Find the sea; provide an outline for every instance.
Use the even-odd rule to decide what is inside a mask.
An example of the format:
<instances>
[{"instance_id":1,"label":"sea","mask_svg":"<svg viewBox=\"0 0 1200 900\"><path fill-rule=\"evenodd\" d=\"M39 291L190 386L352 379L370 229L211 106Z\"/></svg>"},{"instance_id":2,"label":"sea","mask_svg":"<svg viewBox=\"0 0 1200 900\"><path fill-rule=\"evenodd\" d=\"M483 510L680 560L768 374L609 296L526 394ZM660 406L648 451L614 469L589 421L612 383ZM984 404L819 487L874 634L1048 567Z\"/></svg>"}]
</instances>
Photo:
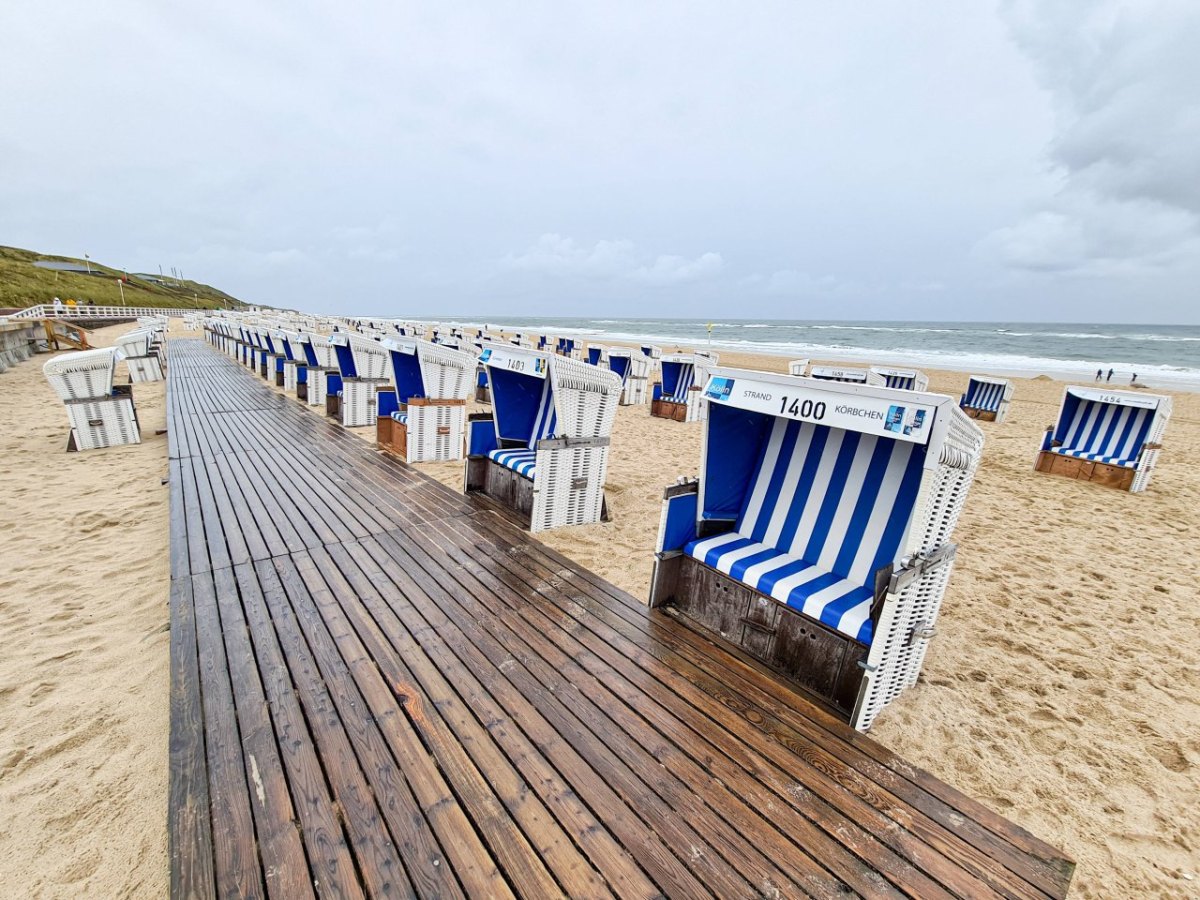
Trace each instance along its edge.
<instances>
[{"instance_id":1,"label":"sea","mask_svg":"<svg viewBox=\"0 0 1200 900\"><path fill-rule=\"evenodd\" d=\"M1087 324L848 321L760 320L728 319L711 323L700 319L612 318L517 318L488 319L461 317L440 322L579 337L587 341L649 342L666 350L698 348L872 364L899 365L985 374L1031 376L1042 374L1065 380L1094 380L1096 371L1113 369L1112 386L1127 385L1135 374L1140 384L1200 392L1200 326Z\"/></svg>"}]
</instances>

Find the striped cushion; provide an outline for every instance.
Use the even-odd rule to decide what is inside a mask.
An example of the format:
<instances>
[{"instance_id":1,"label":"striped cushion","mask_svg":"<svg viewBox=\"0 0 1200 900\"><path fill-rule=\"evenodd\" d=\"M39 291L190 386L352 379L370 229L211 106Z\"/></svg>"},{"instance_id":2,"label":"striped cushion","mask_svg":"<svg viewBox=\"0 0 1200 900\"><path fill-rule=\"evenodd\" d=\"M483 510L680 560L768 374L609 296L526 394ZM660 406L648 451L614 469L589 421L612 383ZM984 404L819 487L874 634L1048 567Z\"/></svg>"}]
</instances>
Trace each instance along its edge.
<instances>
[{"instance_id":1,"label":"striped cushion","mask_svg":"<svg viewBox=\"0 0 1200 900\"><path fill-rule=\"evenodd\" d=\"M669 363L663 364L663 388L664 398L676 402L682 403L687 401L689 392L695 381L695 368L693 363ZM675 369L676 379L668 393L667 374L671 369Z\"/></svg>"},{"instance_id":2,"label":"striped cushion","mask_svg":"<svg viewBox=\"0 0 1200 900\"><path fill-rule=\"evenodd\" d=\"M975 381L971 381L961 403L962 406L985 411L998 412L1005 389L1005 385L996 383Z\"/></svg>"},{"instance_id":3,"label":"striped cushion","mask_svg":"<svg viewBox=\"0 0 1200 900\"><path fill-rule=\"evenodd\" d=\"M874 574L881 567L895 565L909 524L921 479L924 448L911 443L776 418L732 535L721 535L728 543L707 539L688 551L713 567L727 572L752 587L801 609L855 639L870 638L857 605L873 596ZM746 567L732 569L735 561L755 557Z\"/></svg>"},{"instance_id":4,"label":"striped cushion","mask_svg":"<svg viewBox=\"0 0 1200 900\"><path fill-rule=\"evenodd\" d=\"M391 418L399 423L406 424L408 419L408 413L397 411L390 414Z\"/></svg>"},{"instance_id":5,"label":"striped cushion","mask_svg":"<svg viewBox=\"0 0 1200 900\"><path fill-rule=\"evenodd\" d=\"M749 539L735 532L694 541L685 547L685 552L708 565L864 644L871 643L873 626L870 615L874 594L873 589L841 577L798 557Z\"/></svg>"},{"instance_id":6,"label":"striped cushion","mask_svg":"<svg viewBox=\"0 0 1200 900\"><path fill-rule=\"evenodd\" d=\"M1080 400L1072 420L1061 441L1061 446L1052 448L1053 453L1101 462L1126 468L1134 468L1154 416L1153 410L1092 401Z\"/></svg>"},{"instance_id":7,"label":"striped cushion","mask_svg":"<svg viewBox=\"0 0 1200 900\"><path fill-rule=\"evenodd\" d=\"M527 446L532 450L540 440L553 437L556 426L556 414L551 381L548 376L543 382L542 393L535 416Z\"/></svg>"},{"instance_id":8,"label":"striped cushion","mask_svg":"<svg viewBox=\"0 0 1200 900\"><path fill-rule=\"evenodd\" d=\"M489 458L521 475L533 480L536 472L536 451L519 449L515 450L496 449L489 452Z\"/></svg>"}]
</instances>

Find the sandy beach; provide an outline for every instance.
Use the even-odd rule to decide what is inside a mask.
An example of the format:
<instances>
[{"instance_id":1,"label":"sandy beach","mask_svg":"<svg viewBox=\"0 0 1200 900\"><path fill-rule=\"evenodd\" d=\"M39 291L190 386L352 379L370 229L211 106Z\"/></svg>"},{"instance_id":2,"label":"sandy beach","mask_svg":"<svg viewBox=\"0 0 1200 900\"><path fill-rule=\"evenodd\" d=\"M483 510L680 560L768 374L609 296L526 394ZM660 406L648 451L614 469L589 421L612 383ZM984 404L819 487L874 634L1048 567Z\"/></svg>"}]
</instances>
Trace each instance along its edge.
<instances>
[{"instance_id":1,"label":"sandy beach","mask_svg":"<svg viewBox=\"0 0 1200 900\"><path fill-rule=\"evenodd\" d=\"M1179 394L1154 482L1138 496L1032 472L1041 433L1056 413L1063 382L1019 378L1007 423L985 423L985 457L958 531L959 557L921 683L888 708L871 735L911 761L1063 849L1078 861L1073 897L1195 896L1200 880L1200 736L1200 679L1193 661L1200 644L1200 615L1194 598L1195 554L1200 522L1200 395ZM41 373L44 355L0 375L0 409L11 426L0 439L0 479L10 526L0 530L0 722L0 896L165 896L168 708L166 438L153 433L164 421L164 385L139 385L134 389L145 442L138 446L67 455L65 414ZM647 407L622 407L614 430L607 490L613 522L546 533L542 540L642 599L647 595L662 487L697 471L702 425L652 419ZM965 374L932 371L930 389L958 397L968 380ZM726 354L722 364L784 371L784 358ZM456 490L462 486L460 462L420 467ZM121 326L93 334L100 346L127 329ZM354 431L373 442L374 428Z\"/></svg>"}]
</instances>

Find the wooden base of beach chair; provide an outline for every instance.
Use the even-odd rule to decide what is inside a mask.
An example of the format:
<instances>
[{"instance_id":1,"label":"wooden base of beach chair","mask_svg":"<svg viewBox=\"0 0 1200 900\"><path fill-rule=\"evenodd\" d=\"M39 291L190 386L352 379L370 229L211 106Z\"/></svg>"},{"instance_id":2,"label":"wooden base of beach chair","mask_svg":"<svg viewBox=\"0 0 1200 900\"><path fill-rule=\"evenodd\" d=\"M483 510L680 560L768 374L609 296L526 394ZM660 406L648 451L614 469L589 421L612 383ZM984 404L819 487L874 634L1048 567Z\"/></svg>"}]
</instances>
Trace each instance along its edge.
<instances>
[{"instance_id":1,"label":"wooden base of beach chair","mask_svg":"<svg viewBox=\"0 0 1200 900\"><path fill-rule=\"evenodd\" d=\"M484 456L467 457L465 485L466 492L482 495L489 500L510 519L524 529L531 530L535 500L534 481ZM605 497L601 496L599 522L609 522L611 518Z\"/></svg>"},{"instance_id":2,"label":"wooden base of beach chair","mask_svg":"<svg viewBox=\"0 0 1200 900\"><path fill-rule=\"evenodd\" d=\"M971 418L981 421L997 421L997 413L993 410L988 410L976 409L968 407L962 407L964 413Z\"/></svg>"},{"instance_id":3,"label":"wooden base of beach chair","mask_svg":"<svg viewBox=\"0 0 1200 900\"><path fill-rule=\"evenodd\" d=\"M868 647L685 555L660 562L659 580L655 587L661 602L687 622L720 635L829 705L848 721L858 699L865 672L861 664L867 659ZM669 597L662 596L665 589L671 590ZM673 579L673 587L663 583Z\"/></svg>"},{"instance_id":4,"label":"wooden base of beach chair","mask_svg":"<svg viewBox=\"0 0 1200 900\"><path fill-rule=\"evenodd\" d=\"M330 417L340 419L341 413L341 397L335 394L327 394L325 401L325 407L326 415Z\"/></svg>"},{"instance_id":5,"label":"wooden base of beach chair","mask_svg":"<svg viewBox=\"0 0 1200 900\"><path fill-rule=\"evenodd\" d=\"M296 386L296 398L302 401L307 401L308 397L308 384L298 382Z\"/></svg>"},{"instance_id":6,"label":"wooden base of beach chair","mask_svg":"<svg viewBox=\"0 0 1200 900\"><path fill-rule=\"evenodd\" d=\"M490 405L491 403L490 389L486 386L478 386L477 384L474 394L474 401L481 404Z\"/></svg>"},{"instance_id":7,"label":"wooden base of beach chair","mask_svg":"<svg viewBox=\"0 0 1200 900\"><path fill-rule=\"evenodd\" d=\"M1132 490L1137 473L1134 469L1043 451L1039 453L1035 467L1036 471L1070 478L1125 491Z\"/></svg>"},{"instance_id":8,"label":"wooden base of beach chair","mask_svg":"<svg viewBox=\"0 0 1200 900\"><path fill-rule=\"evenodd\" d=\"M285 386L285 375L283 371L277 370L275 373L275 385L281 388Z\"/></svg>"},{"instance_id":9,"label":"wooden base of beach chair","mask_svg":"<svg viewBox=\"0 0 1200 900\"><path fill-rule=\"evenodd\" d=\"M665 418L680 422L685 422L687 418L687 404L664 399L653 400L651 406L651 416Z\"/></svg>"}]
</instances>

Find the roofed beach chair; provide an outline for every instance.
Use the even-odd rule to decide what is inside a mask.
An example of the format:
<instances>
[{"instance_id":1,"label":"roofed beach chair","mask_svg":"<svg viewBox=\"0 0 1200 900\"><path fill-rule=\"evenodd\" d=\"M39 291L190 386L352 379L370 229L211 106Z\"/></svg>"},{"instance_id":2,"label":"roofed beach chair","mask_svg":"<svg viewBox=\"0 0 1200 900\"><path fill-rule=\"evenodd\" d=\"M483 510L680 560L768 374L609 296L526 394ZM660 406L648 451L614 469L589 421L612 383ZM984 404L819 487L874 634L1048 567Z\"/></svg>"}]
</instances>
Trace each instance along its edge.
<instances>
[{"instance_id":1,"label":"roofed beach chair","mask_svg":"<svg viewBox=\"0 0 1200 900\"><path fill-rule=\"evenodd\" d=\"M284 351L284 358L282 362L281 380L276 382L288 393L296 397L302 371L307 379L307 359L298 339L300 332L282 329L276 332L276 339L281 344Z\"/></svg>"},{"instance_id":2,"label":"roofed beach chair","mask_svg":"<svg viewBox=\"0 0 1200 900\"><path fill-rule=\"evenodd\" d=\"M586 360L589 364L599 366L605 365L607 361L607 353L606 349L603 345L593 344L588 344L586 348Z\"/></svg>"},{"instance_id":3,"label":"roofed beach chair","mask_svg":"<svg viewBox=\"0 0 1200 900\"><path fill-rule=\"evenodd\" d=\"M96 449L120 445L140 443L140 431L130 385L113 385L115 366L121 352L114 347L65 354L54 358L44 364L43 371L49 382L64 403L71 428L67 451Z\"/></svg>"},{"instance_id":4,"label":"roofed beach chair","mask_svg":"<svg viewBox=\"0 0 1200 900\"><path fill-rule=\"evenodd\" d=\"M553 354L507 347L486 347L479 359L487 368L494 412L474 414L468 418L465 492L478 492L515 511L520 521L533 532L561 526L595 523L605 517L604 494L610 438L621 388L618 376L613 372Z\"/></svg>"},{"instance_id":5,"label":"roofed beach chair","mask_svg":"<svg viewBox=\"0 0 1200 900\"><path fill-rule=\"evenodd\" d=\"M919 370L876 366L871 366L870 370L873 374L882 378L884 386L899 389L919 391L926 391L928 387L928 376Z\"/></svg>"},{"instance_id":6,"label":"roofed beach chair","mask_svg":"<svg viewBox=\"0 0 1200 900\"><path fill-rule=\"evenodd\" d=\"M846 367L814 366L810 368L808 377L816 380L865 385L884 386L884 379L869 369Z\"/></svg>"},{"instance_id":7,"label":"roofed beach chair","mask_svg":"<svg viewBox=\"0 0 1200 900\"><path fill-rule=\"evenodd\" d=\"M990 376L972 375L969 380L967 389L960 399L960 406L968 416L980 420L1001 423L1006 417L1013 392L1013 384L1009 380Z\"/></svg>"},{"instance_id":8,"label":"roofed beach chair","mask_svg":"<svg viewBox=\"0 0 1200 900\"><path fill-rule=\"evenodd\" d=\"M155 382L164 380L164 370L163 361L159 346L155 339L156 332L146 329L130 332L117 338L113 344L120 350L126 363L131 383Z\"/></svg>"},{"instance_id":9,"label":"roofed beach chair","mask_svg":"<svg viewBox=\"0 0 1200 900\"><path fill-rule=\"evenodd\" d=\"M705 391L710 404L698 479L666 489L651 590L651 607L664 607L734 643L816 695L858 729L867 729L884 706L917 680L957 551L950 541L981 456L983 433L948 396L823 382L753 371L715 368Z\"/></svg>"},{"instance_id":10,"label":"roofed beach chair","mask_svg":"<svg viewBox=\"0 0 1200 900\"><path fill-rule=\"evenodd\" d=\"M624 406L645 404L647 398L651 363L651 359L639 351L621 347L610 347L608 353L608 367L621 379L622 389L619 403Z\"/></svg>"},{"instance_id":11,"label":"roofed beach chair","mask_svg":"<svg viewBox=\"0 0 1200 900\"><path fill-rule=\"evenodd\" d=\"M307 331L297 332L294 344L299 347L304 361L303 365L297 364L296 379L296 395L298 399L303 400L310 406L322 407L326 405L329 374L337 374L336 354L327 336L317 334Z\"/></svg>"},{"instance_id":12,"label":"roofed beach chair","mask_svg":"<svg viewBox=\"0 0 1200 900\"><path fill-rule=\"evenodd\" d=\"M389 351L379 342L356 333L339 332L332 335L329 341L335 351L339 374L336 390L332 378L327 379L329 388L326 398L326 414L338 419L346 427L374 425L377 418L377 391L389 384L391 363Z\"/></svg>"},{"instance_id":13,"label":"roofed beach chair","mask_svg":"<svg viewBox=\"0 0 1200 900\"><path fill-rule=\"evenodd\" d=\"M788 366L788 373L793 376L806 377L810 359L804 359L798 359L789 361Z\"/></svg>"},{"instance_id":14,"label":"roofed beach chair","mask_svg":"<svg viewBox=\"0 0 1200 900\"><path fill-rule=\"evenodd\" d=\"M1048 426L1035 466L1036 471L1060 475L1131 492L1142 492L1148 486L1160 452L1162 439L1172 410L1172 397L1074 386L1068 386L1066 390L1056 425Z\"/></svg>"},{"instance_id":15,"label":"roofed beach chair","mask_svg":"<svg viewBox=\"0 0 1200 900\"><path fill-rule=\"evenodd\" d=\"M462 459L467 399L474 385L477 363L475 354L428 342L398 339L384 339L383 344L390 354L392 387L378 391L377 443L380 448L396 454L410 463Z\"/></svg>"},{"instance_id":16,"label":"roofed beach chair","mask_svg":"<svg viewBox=\"0 0 1200 900\"><path fill-rule=\"evenodd\" d=\"M660 360L661 381L654 385L652 394L651 415L683 422L702 421L706 414L706 404L703 400L703 388L707 381L709 370L718 363L716 354L698 351L694 353L680 353L663 355Z\"/></svg>"},{"instance_id":17,"label":"roofed beach chair","mask_svg":"<svg viewBox=\"0 0 1200 900\"><path fill-rule=\"evenodd\" d=\"M487 372L486 367L480 364L476 368L474 394L473 394L475 402L481 404L490 405L491 401L490 389L487 377Z\"/></svg>"}]
</instances>

